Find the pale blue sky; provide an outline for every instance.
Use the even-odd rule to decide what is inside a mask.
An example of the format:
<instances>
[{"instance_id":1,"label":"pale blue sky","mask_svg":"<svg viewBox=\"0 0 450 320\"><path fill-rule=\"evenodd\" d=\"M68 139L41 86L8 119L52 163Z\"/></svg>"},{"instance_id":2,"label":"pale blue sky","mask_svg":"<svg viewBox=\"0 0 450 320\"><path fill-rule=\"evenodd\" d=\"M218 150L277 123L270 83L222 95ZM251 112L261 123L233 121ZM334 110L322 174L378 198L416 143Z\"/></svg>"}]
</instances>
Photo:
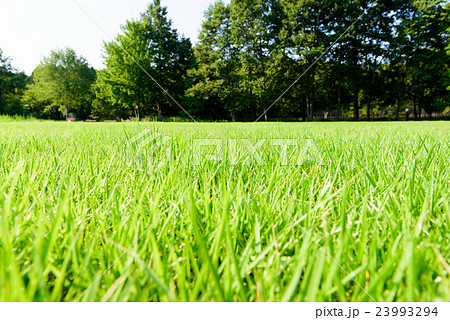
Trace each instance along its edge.
<instances>
[{"instance_id":1,"label":"pale blue sky","mask_svg":"<svg viewBox=\"0 0 450 320\"><path fill-rule=\"evenodd\" d=\"M98 69L102 68L102 46L103 40L110 40L106 34L86 16L72 0L1 0L0 7L0 47L6 56L11 57L13 66L30 74L43 58L53 49L69 47L73 49L80 55L84 56L92 66ZM151 0L75 0L84 10L88 12L107 33L114 37L119 33L120 27L127 19L138 18L140 13L144 11ZM173 25L179 33L191 38L195 43L203 18L203 12L216 0L161 0L162 4L168 8L168 15L173 21Z\"/></svg>"}]
</instances>

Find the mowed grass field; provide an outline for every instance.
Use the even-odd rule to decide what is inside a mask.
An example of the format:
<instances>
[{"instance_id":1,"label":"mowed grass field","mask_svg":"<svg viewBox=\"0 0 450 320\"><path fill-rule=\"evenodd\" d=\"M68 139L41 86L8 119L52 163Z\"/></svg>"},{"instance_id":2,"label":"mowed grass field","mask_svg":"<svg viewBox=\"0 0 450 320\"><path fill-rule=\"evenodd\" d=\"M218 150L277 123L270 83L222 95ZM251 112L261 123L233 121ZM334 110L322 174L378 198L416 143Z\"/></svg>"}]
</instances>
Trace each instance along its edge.
<instances>
[{"instance_id":1,"label":"mowed grass field","mask_svg":"<svg viewBox=\"0 0 450 320\"><path fill-rule=\"evenodd\" d=\"M401 123L261 123L254 124L133 123L85 123L9 122L0 125L0 301L450 301L450 124L443 122ZM282 161L282 149L276 139L287 139L313 142L315 156L297 164L292 156L302 148L288 147L286 162ZM157 148L147 149L142 145L127 152L127 141L144 130L171 138ZM196 148L195 139L219 139L224 142L223 157L210 155L221 150L219 145ZM234 140L239 158L229 160ZM247 140L257 147L259 157L251 154Z\"/></svg>"}]
</instances>

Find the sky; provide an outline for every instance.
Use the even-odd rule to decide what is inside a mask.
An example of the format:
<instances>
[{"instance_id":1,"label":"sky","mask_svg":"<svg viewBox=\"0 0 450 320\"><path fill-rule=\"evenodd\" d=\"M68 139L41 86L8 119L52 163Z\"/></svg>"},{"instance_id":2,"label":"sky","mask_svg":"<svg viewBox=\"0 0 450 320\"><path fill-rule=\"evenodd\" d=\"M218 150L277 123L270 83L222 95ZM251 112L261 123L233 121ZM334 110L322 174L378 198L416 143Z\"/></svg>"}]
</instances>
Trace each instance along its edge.
<instances>
[{"instance_id":1,"label":"sky","mask_svg":"<svg viewBox=\"0 0 450 320\"><path fill-rule=\"evenodd\" d=\"M141 12L144 12L151 0L0 0L0 47L5 55L11 57L13 67L30 75L34 69L44 57L49 55L50 51L54 49L71 48L88 60L90 65L97 69L103 68L103 60L102 55L103 41L111 41L110 36L115 37L120 31L120 26L130 19L139 18ZM168 7L168 16L173 22L173 27L190 39L195 43L203 20L203 13L215 0L161 0L162 5ZM91 21L90 15L95 22Z\"/></svg>"}]
</instances>

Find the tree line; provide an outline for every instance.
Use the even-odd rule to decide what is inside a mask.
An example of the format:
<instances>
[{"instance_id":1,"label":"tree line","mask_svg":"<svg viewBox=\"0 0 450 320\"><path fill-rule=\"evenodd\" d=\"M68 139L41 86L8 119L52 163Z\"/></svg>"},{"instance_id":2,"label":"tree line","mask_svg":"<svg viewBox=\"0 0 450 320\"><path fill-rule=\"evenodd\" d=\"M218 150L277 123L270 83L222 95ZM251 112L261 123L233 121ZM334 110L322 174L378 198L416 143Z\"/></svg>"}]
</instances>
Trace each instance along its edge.
<instances>
[{"instance_id":1,"label":"tree line","mask_svg":"<svg viewBox=\"0 0 450 320\"><path fill-rule=\"evenodd\" d=\"M48 119L62 119L73 117L80 120L93 119L166 118L170 117L236 121L277 120L312 120L316 118L356 119L399 118L407 108L417 118L434 113L450 112L450 2L440 0L344 0L339 2L324 0L233 0L228 5L219 0L206 11L198 42L193 46L190 40L178 34L159 0L154 0L139 19L127 21L114 41L104 43L104 70L94 70L85 59L70 49L52 51L36 68L29 77L13 68L10 60L0 52L0 114L20 115Z\"/></svg>"}]
</instances>

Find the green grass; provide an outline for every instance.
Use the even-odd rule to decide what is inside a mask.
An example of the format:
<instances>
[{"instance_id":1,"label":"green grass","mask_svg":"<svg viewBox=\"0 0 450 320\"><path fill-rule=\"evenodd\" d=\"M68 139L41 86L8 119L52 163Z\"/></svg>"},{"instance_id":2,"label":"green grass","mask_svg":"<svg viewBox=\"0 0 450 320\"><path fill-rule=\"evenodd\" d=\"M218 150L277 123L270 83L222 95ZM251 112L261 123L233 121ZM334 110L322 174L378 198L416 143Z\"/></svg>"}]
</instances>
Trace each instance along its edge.
<instances>
[{"instance_id":1,"label":"green grass","mask_svg":"<svg viewBox=\"0 0 450 320\"><path fill-rule=\"evenodd\" d=\"M0 301L373 301L450 301L450 295L450 200L450 124L442 122L424 123L301 123L213 124L59 123L13 122L0 124ZM322 163L305 162L301 166L279 164L277 148L263 147L264 165L205 161L199 167L192 164L192 138L248 139L255 143L260 139L312 139L322 155ZM124 154L126 139L146 128L172 138L172 161L156 170L138 170ZM155 152L155 158L162 157L164 152Z\"/></svg>"}]
</instances>

